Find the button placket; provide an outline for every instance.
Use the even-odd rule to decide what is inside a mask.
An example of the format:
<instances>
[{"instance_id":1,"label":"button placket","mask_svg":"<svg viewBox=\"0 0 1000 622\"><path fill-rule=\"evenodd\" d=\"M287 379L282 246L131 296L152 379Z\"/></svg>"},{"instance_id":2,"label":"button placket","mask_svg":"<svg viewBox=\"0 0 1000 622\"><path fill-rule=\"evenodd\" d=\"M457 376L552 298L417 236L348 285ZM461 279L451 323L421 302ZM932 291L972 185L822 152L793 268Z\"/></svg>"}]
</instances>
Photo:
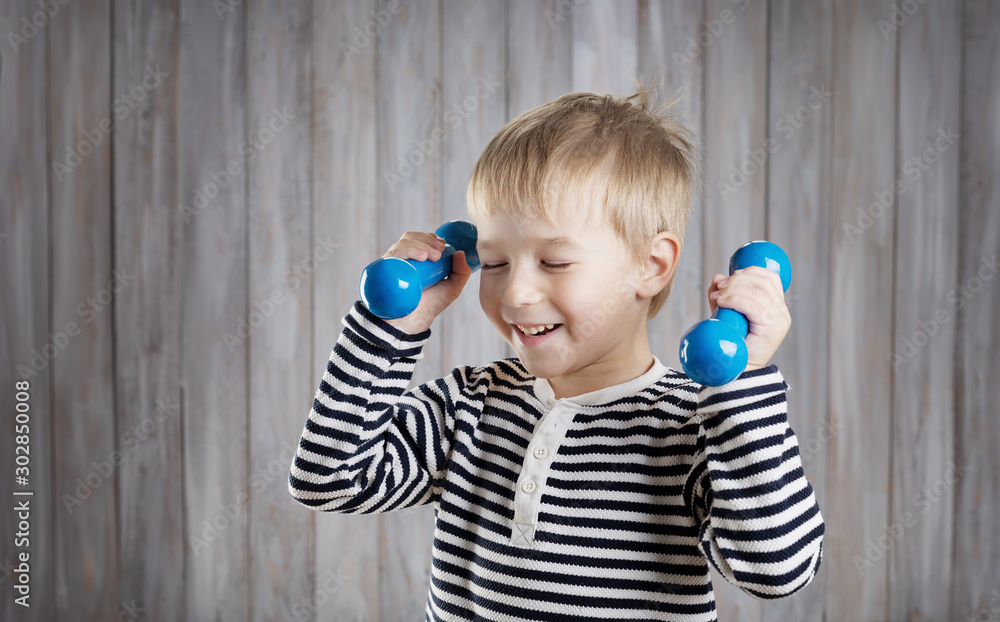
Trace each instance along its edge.
<instances>
[{"instance_id":1,"label":"button placket","mask_svg":"<svg viewBox=\"0 0 1000 622\"><path fill-rule=\"evenodd\" d=\"M534 537L542 491L548 475L549 469L568 428L574 417L574 411L561 402L553 405L552 409L541 418L524 455L514 499L514 525L510 543L515 546L526 547L534 546Z\"/></svg>"}]
</instances>

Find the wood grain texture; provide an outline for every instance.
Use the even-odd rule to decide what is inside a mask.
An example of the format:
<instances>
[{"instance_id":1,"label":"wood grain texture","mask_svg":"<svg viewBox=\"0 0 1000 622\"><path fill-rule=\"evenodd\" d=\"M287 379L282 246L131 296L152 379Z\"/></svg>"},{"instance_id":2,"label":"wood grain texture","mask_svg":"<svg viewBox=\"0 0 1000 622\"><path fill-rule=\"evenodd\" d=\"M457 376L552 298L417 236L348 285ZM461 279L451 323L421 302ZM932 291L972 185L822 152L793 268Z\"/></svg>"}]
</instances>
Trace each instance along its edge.
<instances>
[{"instance_id":1,"label":"wood grain texture","mask_svg":"<svg viewBox=\"0 0 1000 622\"><path fill-rule=\"evenodd\" d=\"M639 73L639 3L634 1L616 2L605 0L596 0L571 6L572 14L572 90L620 96L628 96L635 92ZM594 312L594 322L601 323L600 312Z\"/></svg>"},{"instance_id":2,"label":"wood grain texture","mask_svg":"<svg viewBox=\"0 0 1000 622\"><path fill-rule=\"evenodd\" d=\"M698 142L698 175L703 171L701 139L703 135L703 108L702 93L704 55L697 53L695 41L704 8L703 0L685 0L681 2L662 0L643 0L639 5L638 59L640 76L651 82L656 81L659 102L665 102L676 96L681 98L674 107L682 123L693 132ZM690 213L669 298L657 316L647 324L651 352L669 367L680 370L679 351L680 338L689 327L708 316L705 312L707 283L704 278L702 260L703 210L700 176L692 190Z\"/></svg>"},{"instance_id":3,"label":"wood grain texture","mask_svg":"<svg viewBox=\"0 0 1000 622\"><path fill-rule=\"evenodd\" d=\"M1000 421L1000 386L995 377L1000 366L1000 283L996 264L1000 246L1000 170L1000 69L1000 3L971 0L965 4L961 139L958 278L952 298L956 313L956 459L969 468L955 487L954 550L952 578L952 615L965 619L997 619L1000 590L1000 545L995 534L1000 533Z\"/></svg>"},{"instance_id":4,"label":"wood grain texture","mask_svg":"<svg viewBox=\"0 0 1000 622\"><path fill-rule=\"evenodd\" d=\"M708 317L710 311L706 293L713 274L728 274L728 261L733 252L746 241L763 238L765 231L765 202L766 170L753 159L753 151L762 149L766 142L767 52L767 4L760 2L734 2L730 0L706 0L704 18L696 40L699 46L698 54L704 57L705 120L704 141L705 183L702 257L704 268L701 291L704 302L703 317ZM735 619L753 622L761 619L761 603L729 582L712 569L712 576L719 620Z\"/></svg>"},{"instance_id":5,"label":"wood grain texture","mask_svg":"<svg viewBox=\"0 0 1000 622\"><path fill-rule=\"evenodd\" d=\"M876 22L891 11L891 2L844 1L834 7L834 78L830 229L831 241L830 347L829 355L831 425L843 425L842 431L832 438L829 489L832 501L824 513L827 528L824 551L827 619L886 620L888 570L884 552L876 553L877 540L888 532L891 486L891 372L884 355L892 348L893 244L895 209L872 208L873 216L859 223L867 226L859 233L847 226L858 227L859 210L869 210L878 192L890 192L894 181L896 40L883 37ZM866 558L871 547L872 568L855 562Z\"/></svg>"},{"instance_id":6,"label":"wood grain texture","mask_svg":"<svg viewBox=\"0 0 1000 622\"><path fill-rule=\"evenodd\" d=\"M312 2L262 1L247 4L247 59L246 114L247 139L258 144L256 156L247 160L248 259L248 291L251 317L262 316L249 339L249 447L251 502L248 509L251 611L251 619L275 622L299 618L344 587L340 575L332 584L326 575L313 593L302 599L297 586L310 587L314 580L314 549L311 534L312 518L288 500L287 472L303 429L300 397L316 389L310 385L312 322L311 274L319 263L332 260L326 237L311 228L311 129L310 122Z\"/></svg>"},{"instance_id":7,"label":"wood grain texture","mask_svg":"<svg viewBox=\"0 0 1000 622\"><path fill-rule=\"evenodd\" d=\"M248 594L251 553L248 549L248 507L251 492L247 460L248 422L247 341L227 339L226 333L236 335L242 321L250 327L247 284L246 213L246 168L250 150L246 129L245 80L246 3L217 14L218 5L182 1L180 36L180 181L183 223L182 353L185 505L187 531L185 592L188 615L206 619L250 619L252 598Z\"/></svg>"},{"instance_id":8,"label":"wood grain texture","mask_svg":"<svg viewBox=\"0 0 1000 622\"><path fill-rule=\"evenodd\" d=\"M441 198L443 116L441 86L442 2L436 1L405 4L390 26L378 39L377 101L378 105L378 163L379 179L377 200L379 257L408 230L432 232L442 223ZM379 599L382 619L402 620L416 617L424 610L430 578L430 558L433 535L433 509L427 505L404 512L380 515L380 572ZM423 349L424 357L414 369L410 387L444 376L447 372L442 361L443 318L438 317L431 328L432 336ZM399 176L389 181L388 172Z\"/></svg>"},{"instance_id":9,"label":"wood grain texture","mask_svg":"<svg viewBox=\"0 0 1000 622\"><path fill-rule=\"evenodd\" d=\"M507 104L506 121L571 91L572 29L572 5L560 0L508 0L507 35L507 68L506 72ZM515 354L510 349L510 357Z\"/></svg>"},{"instance_id":10,"label":"wood grain texture","mask_svg":"<svg viewBox=\"0 0 1000 622\"><path fill-rule=\"evenodd\" d=\"M830 424L828 405L828 358L816 354L828 352L829 296L829 248L830 206L829 183L833 77L832 0L778 0L770 4L769 28L768 93L767 220L766 239L779 244L788 255L793 269L793 281L784 299L793 319L789 332L773 360L791 388L787 395L789 424L797 437L803 471L813 488L824 519L829 508L827 483L830 441L839 431ZM790 597L762 603L762 620L822 620L826 575L823 564L811 584Z\"/></svg>"},{"instance_id":11,"label":"wood grain texture","mask_svg":"<svg viewBox=\"0 0 1000 622\"><path fill-rule=\"evenodd\" d=\"M311 390L299 399L302 426L306 422L313 397L342 328L341 320L359 297L359 278L364 267L386 251L378 246L377 191L383 181L376 168L376 82L377 42L362 30L379 10L377 1L318 3L314 7L312 44L313 228L315 237L333 240L332 259L318 263L310 280L314 298L312 347ZM321 605L317 602L315 618L319 622L363 622L382 618L379 599L379 521L378 517L317 514L300 506L299 512L314 515L315 535L314 579L296 590L296 596L311 598L329 578L347 576L342 585ZM384 37L398 26L398 16L392 13Z\"/></svg>"},{"instance_id":12,"label":"wood grain texture","mask_svg":"<svg viewBox=\"0 0 1000 622\"><path fill-rule=\"evenodd\" d=\"M954 456L954 309L946 300L958 277L958 223L954 206L959 199L959 178L961 106L956 94L961 90L962 13L960 3L930 0L899 27L898 98L898 145L895 178L903 183L895 198L897 218L893 353L885 357L893 374L892 485L890 524L901 523L905 530L887 553L889 568L889 619L949 619L952 565L941 561L951 560L955 478L963 476Z\"/></svg>"},{"instance_id":13,"label":"wood grain texture","mask_svg":"<svg viewBox=\"0 0 1000 622\"><path fill-rule=\"evenodd\" d=\"M636 1L592 0L588 2L571 5L572 19L572 90L627 95L635 90L634 79L638 77L637 40L638 26L637 22L638 6Z\"/></svg>"},{"instance_id":14,"label":"wood grain texture","mask_svg":"<svg viewBox=\"0 0 1000 622\"><path fill-rule=\"evenodd\" d=\"M112 264L111 141L98 129L111 110L111 12L108 4L96 2L65 5L61 18L48 24L51 62L49 70L50 114L50 154L72 170L53 169L51 178L52 224L51 324L58 331L75 321L81 330L52 361L52 450L55 500L74 495L81 487L82 505L61 505L55 515L55 584L49 587L60 613L72 611L80 619L110 619L117 616L120 574L118 547L119 518L117 513L116 472L104 477L92 463L109 460L116 447L114 418L113 313L110 307L113 270L131 268ZM101 141L84 139L84 131L103 135Z\"/></svg>"},{"instance_id":15,"label":"wood grain texture","mask_svg":"<svg viewBox=\"0 0 1000 622\"><path fill-rule=\"evenodd\" d=\"M115 447L124 454L117 469L120 525L117 535L122 570L119 599L152 619L185 619L183 476L183 456L180 402L180 226L182 222L178 209L177 131L179 68L179 4L173 0L140 4L117 3L114 12L113 140L114 254L116 266L135 278L115 294L115 414L117 430L121 431Z\"/></svg>"},{"instance_id":16,"label":"wood grain texture","mask_svg":"<svg viewBox=\"0 0 1000 622\"><path fill-rule=\"evenodd\" d=\"M13 502L29 498L31 509L31 531L27 547L17 546L18 515L10 511L0 512L0 563L3 567L0 609L0 619L40 622L56 619L56 599L44 596L43 586L55 586L54 570L55 550L54 526L62 507L55 494L52 438L51 363L43 352L50 342L51 274L49 233L50 205L47 107L50 87L46 73L47 30L30 39L16 40L16 46L6 36L0 63L0 188L0 316L0 402L10 415L5 419L6 431L0 435L0 454L13 463L19 454L14 453L18 421L15 412L19 404L16 381L28 381L28 486L15 485L14 472L0 479L0 496ZM37 5L27 0L13 0L0 15L0 32L21 35L23 20L37 11ZM12 588L21 575L13 574L23 551L29 555L33 594L27 609L14 601L21 595ZM14 491L32 491L30 496L12 496ZM82 319L72 319L82 326Z\"/></svg>"},{"instance_id":17,"label":"wood grain texture","mask_svg":"<svg viewBox=\"0 0 1000 622\"><path fill-rule=\"evenodd\" d=\"M703 22L697 36L698 54L704 56L705 70L705 169L704 290L715 273L728 274L728 260L736 249L748 240L761 238L765 230L764 196L767 177L765 170L753 160L753 152L764 147L766 142L767 53L767 4L759 2L736 3L731 0L706 0ZM706 296L704 311L707 318L709 307Z\"/></svg>"}]
</instances>

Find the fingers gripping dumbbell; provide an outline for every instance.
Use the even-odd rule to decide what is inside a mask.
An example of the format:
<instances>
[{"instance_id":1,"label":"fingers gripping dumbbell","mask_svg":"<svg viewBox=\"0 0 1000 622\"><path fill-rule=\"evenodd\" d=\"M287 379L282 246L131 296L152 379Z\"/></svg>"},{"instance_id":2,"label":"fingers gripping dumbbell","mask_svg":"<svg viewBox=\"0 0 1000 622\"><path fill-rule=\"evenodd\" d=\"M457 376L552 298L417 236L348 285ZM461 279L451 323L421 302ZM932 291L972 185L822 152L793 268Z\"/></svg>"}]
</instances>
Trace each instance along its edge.
<instances>
[{"instance_id":1,"label":"fingers gripping dumbbell","mask_svg":"<svg viewBox=\"0 0 1000 622\"><path fill-rule=\"evenodd\" d=\"M748 355L745 339L749 331L749 325L745 316L735 310L718 307L710 318L696 324L683 335L680 342L680 360L685 373L694 381L706 386L717 386L728 383L743 373L747 365ZM737 270L753 266L760 266L777 273L781 279L783 291L787 291L791 281L791 267L787 255L778 245L766 241L751 241L740 247L730 259L729 275Z\"/></svg>"},{"instance_id":2,"label":"fingers gripping dumbbell","mask_svg":"<svg viewBox=\"0 0 1000 622\"><path fill-rule=\"evenodd\" d=\"M435 261L415 261L392 257L381 258L369 264L363 271L360 283L360 296L363 303L373 314L384 319L397 319L408 315L414 311L419 304L423 290L435 284L451 273L452 257L457 250L464 251L466 262L473 272L481 266L476 249L478 231L472 223L460 220L453 220L442 225L434 232L447 242L440 258Z\"/></svg>"}]
</instances>

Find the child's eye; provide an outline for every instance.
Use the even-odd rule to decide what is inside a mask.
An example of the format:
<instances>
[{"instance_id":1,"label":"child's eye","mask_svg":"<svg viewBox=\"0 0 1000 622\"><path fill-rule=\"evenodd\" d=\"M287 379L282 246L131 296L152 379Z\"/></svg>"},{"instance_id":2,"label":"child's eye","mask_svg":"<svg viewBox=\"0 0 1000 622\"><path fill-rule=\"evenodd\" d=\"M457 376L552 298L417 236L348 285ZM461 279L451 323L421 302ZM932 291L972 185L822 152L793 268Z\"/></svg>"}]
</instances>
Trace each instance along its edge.
<instances>
[{"instance_id":1,"label":"child's eye","mask_svg":"<svg viewBox=\"0 0 1000 622\"><path fill-rule=\"evenodd\" d=\"M567 268L572 264L568 263L555 263L543 261L541 262L546 268L559 269L563 269ZM498 263L496 264L481 264L481 269L485 271L499 268L507 264L503 263Z\"/></svg>"}]
</instances>

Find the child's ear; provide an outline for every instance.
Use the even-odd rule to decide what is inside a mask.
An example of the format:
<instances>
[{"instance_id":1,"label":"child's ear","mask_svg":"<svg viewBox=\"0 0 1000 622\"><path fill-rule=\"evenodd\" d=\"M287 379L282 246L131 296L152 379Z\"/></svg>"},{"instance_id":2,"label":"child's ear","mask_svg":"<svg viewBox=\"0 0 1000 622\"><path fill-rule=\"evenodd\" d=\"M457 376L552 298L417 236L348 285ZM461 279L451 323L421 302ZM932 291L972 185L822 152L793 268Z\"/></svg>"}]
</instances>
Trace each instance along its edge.
<instances>
[{"instance_id":1,"label":"child's ear","mask_svg":"<svg viewBox=\"0 0 1000 622\"><path fill-rule=\"evenodd\" d=\"M654 236L650 242L649 251L640 280L637 292L644 297L652 297L662 290L669 282L676 268L681 245L677 236L669 232L662 232Z\"/></svg>"}]
</instances>

